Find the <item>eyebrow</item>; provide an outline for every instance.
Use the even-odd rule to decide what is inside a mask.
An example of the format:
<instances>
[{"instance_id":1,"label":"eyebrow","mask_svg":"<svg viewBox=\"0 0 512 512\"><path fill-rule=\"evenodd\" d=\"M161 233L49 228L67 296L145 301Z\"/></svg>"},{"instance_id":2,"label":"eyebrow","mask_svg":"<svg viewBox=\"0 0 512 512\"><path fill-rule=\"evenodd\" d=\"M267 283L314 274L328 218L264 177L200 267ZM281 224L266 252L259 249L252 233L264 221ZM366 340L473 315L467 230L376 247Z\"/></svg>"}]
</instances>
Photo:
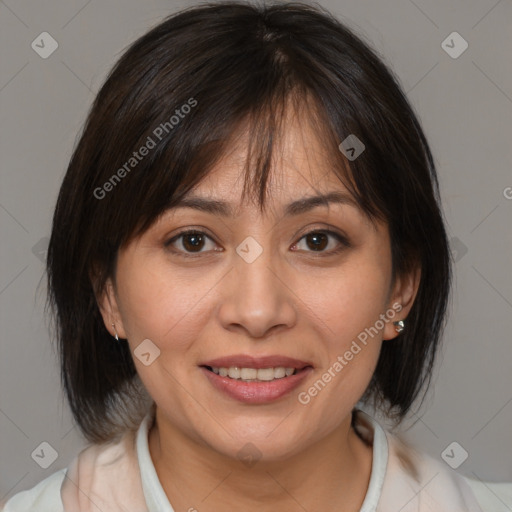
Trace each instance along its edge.
<instances>
[{"instance_id":1,"label":"eyebrow","mask_svg":"<svg viewBox=\"0 0 512 512\"><path fill-rule=\"evenodd\" d=\"M341 192L334 191L326 194L304 197L294 201L285 206L284 216L294 216L302 214L320 206L326 207L330 204L350 205L360 210L360 207L352 197ZM184 208L190 208L225 217L234 216L234 211L230 204L223 201L197 196L189 196L183 198L177 203L171 207L171 209Z\"/></svg>"}]
</instances>

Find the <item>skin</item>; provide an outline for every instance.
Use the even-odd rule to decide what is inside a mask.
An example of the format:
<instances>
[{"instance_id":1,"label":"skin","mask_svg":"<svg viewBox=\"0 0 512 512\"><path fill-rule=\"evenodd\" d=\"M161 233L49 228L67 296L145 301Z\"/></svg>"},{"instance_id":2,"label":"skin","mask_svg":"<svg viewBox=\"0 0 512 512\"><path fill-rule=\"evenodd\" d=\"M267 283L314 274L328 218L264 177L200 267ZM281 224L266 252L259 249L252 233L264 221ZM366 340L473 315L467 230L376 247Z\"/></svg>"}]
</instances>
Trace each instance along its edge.
<instances>
[{"instance_id":1,"label":"skin","mask_svg":"<svg viewBox=\"0 0 512 512\"><path fill-rule=\"evenodd\" d=\"M392 320L405 319L413 303L419 283L420 270L391 282L391 250L387 225L380 223L375 227L355 206L334 204L292 217L283 216L284 206L298 198L333 191L349 192L331 171L313 128L290 113L271 177L271 207L262 214L252 200L241 203L242 173L247 141L244 135L194 190L192 194L225 200L238 209L236 216L224 218L189 208L169 210L146 232L119 252L115 278L109 280L99 303L107 329L113 334L112 322L121 338L126 338L132 352L147 337L160 348L160 356L148 367L133 357L139 375L157 405L156 422L149 435L150 454L163 487L175 511L216 511L231 507L247 511L358 511L364 499L371 474L372 448L365 445L350 426L351 412L371 380L383 341L391 343L397 333L391 321L305 406L296 399L299 392L308 390L350 347L353 340L397 302L403 308ZM314 368L303 385L275 402L259 405L242 404L214 389L197 366L203 361L238 353L257 355L280 354L311 362ZM209 236L195 253L189 238L183 237L167 248L164 243L188 226L202 230ZM249 235L261 245L263 253L250 265L236 253L236 247ZM330 235L321 252L315 251L315 241L303 236L312 231L325 232L327 225L350 240L349 248ZM262 455L255 465L248 467L236 455L250 441ZM184 257L188 250L195 258Z\"/></svg>"}]
</instances>

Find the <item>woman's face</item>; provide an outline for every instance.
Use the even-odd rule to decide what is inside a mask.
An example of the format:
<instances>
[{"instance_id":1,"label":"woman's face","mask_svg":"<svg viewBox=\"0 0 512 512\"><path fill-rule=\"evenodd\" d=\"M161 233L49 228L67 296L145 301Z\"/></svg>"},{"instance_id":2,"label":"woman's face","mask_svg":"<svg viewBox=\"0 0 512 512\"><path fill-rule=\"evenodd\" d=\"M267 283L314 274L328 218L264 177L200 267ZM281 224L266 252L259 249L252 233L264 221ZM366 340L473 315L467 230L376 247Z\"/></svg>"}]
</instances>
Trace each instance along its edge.
<instances>
[{"instance_id":1,"label":"woman's face","mask_svg":"<svg viewBox=\"0 0 512 512\"><path fill-rule=\"evenodd\" d=\"M300 452L339 428L349 428L351 410L365 390L374 371L383 340L397 336L392 321L406 318L417 288L412 279L401 279L392 286L390 241L386 225L373 226L350 198L348 191L331 171L312 130L291 118L270 182L270 208L263 214L254 203L239 204L242 186L241 172L245 157L244 138L193 191L190 197L221 201L231 213L225 215L186 206L167 211L150 229L119 253L115 281L100 301L105 324L113 335L112 321L120 337L127 338L138 373L166 422L183 436L229 457L240 457L240 450L250 441L263 457L276 460ZM334 193L348 197L347 201L313 206L305 202L290 208L291 203L317 195ZM193 230L196 234L179 236L183 230ZM291 371L297 374L282 377Z\"/></svg>"}]
</instances>

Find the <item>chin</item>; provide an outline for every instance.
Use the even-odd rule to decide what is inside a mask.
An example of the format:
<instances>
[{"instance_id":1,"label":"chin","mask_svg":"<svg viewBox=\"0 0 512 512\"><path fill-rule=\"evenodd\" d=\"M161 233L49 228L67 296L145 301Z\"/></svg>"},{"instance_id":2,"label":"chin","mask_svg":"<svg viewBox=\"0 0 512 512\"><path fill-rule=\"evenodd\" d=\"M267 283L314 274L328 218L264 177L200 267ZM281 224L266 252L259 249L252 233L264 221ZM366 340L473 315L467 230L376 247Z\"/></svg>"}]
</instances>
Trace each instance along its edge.
<instances>
[{"instance_id":1,"label":"chin","mask_svg":"<svg viewBox=\"0 0 512 512\"><path fill-rule=\"evenodd\" d=\"M222 430L221 438L209 439L204 439L210 447L223 456L241 461L246 461L249 466L257 461L264 462L277 462L289 459L305 448L300 442L305 436L304 431L297 435L291 433L290 426L279 425L282 418L278 421L273 419L257 426L253 425L238 428L226 425L226 430L237 433L231 437Z\"/></svg>"}]
</instances>

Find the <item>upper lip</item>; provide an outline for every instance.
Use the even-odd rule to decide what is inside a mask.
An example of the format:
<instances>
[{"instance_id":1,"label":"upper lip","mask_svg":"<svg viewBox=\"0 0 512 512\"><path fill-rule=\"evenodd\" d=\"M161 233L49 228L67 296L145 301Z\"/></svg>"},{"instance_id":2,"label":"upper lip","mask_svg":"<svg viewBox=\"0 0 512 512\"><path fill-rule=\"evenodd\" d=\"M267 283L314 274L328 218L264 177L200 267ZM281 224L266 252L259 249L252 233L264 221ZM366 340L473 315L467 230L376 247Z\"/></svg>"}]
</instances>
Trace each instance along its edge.
<instances>
[{"instance_id":1,"label":"upper lip","mask_svg":"<svg viewBox=\"0 0 512 512\"><path fill-rule=\"evenodd\" d=\"M312 365L308 362L285 356L277 355L262 356L258 357L242 354L221 357L204 362L199 366L206 366L218 368L221 367L227 368L231 367L246 368L253 368L257 369L282 367L289 368L295 368L299 370Z\"/></svg>"}]
</instances>

